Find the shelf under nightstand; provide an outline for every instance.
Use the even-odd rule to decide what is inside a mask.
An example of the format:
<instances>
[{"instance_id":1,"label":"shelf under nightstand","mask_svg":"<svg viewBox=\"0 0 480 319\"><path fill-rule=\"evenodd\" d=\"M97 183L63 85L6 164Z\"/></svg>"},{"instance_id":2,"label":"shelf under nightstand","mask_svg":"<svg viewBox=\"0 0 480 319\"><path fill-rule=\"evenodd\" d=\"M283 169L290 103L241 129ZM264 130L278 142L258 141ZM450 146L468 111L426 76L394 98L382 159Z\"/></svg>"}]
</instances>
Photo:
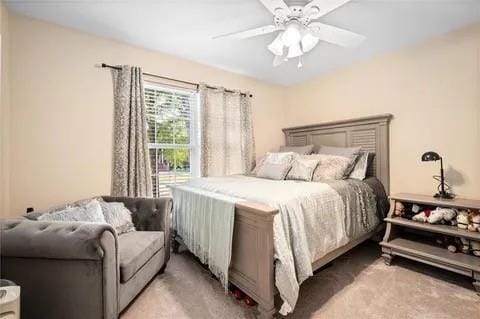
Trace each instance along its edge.
<instances>
[{"instance_id":1,"label":"shelf under nightstand","mask_svg":"<svg viewBox=\"0 0 480 319\"><path fill-rule=\"evenodd\" d=\"M471 277L476 290L480 295L480 257L459 253L453 253L446 249L441 247L405 236L399 231L402 229L413 229L425 232L466 238L470 240L480 241L480 232L471 232L460 229L454 226L421 223L400 217L394 217L395 204L398 200L403 203L411 203L423 205L437 206L449 208L466 209L480 209L480 201L463 199L443 200L427 196L412 194L398 194L390 197L391 204L388 216L385 220L387 224L385 236L381 243L384 261L389 266L394 256L399 256L424 263Z\"/></svg>"}]
</instances>

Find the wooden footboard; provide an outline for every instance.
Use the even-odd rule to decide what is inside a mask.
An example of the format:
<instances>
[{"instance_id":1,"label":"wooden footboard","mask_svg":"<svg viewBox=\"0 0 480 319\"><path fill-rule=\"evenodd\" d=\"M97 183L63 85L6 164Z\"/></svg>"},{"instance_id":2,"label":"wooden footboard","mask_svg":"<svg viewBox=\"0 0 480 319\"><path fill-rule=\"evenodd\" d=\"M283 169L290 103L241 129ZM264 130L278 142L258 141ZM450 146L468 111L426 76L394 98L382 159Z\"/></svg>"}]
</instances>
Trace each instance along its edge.
<instances>
[{"instance_id":1,"label":"wooden footboard","mask_svg":"<svg viewBox=\"0 0 480 319\"><path fill-rule=\"evenodd\" d=\"M273 219L278 210L260 204L248 202L236 203L232 253L232 259L229 274L229 281L243 291L257 302L261 317L266 318L270 318L275 313L274 300L275 291L274 280L274 260L273 231Z\"/></svg>"}]
</instances>

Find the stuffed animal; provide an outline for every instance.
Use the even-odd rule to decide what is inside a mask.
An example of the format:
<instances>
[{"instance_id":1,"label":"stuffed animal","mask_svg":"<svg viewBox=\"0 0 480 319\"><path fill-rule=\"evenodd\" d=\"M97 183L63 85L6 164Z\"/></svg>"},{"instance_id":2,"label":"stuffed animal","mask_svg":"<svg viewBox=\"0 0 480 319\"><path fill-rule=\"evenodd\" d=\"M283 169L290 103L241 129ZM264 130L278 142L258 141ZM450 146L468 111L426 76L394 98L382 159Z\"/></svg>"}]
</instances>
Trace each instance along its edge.
<instances>
[{"instance_id":1,"label":"stuffed animal","mask_svg":"<svg viewBox=\"0 0 480 319\"><path fill-rule=\"evenodd\" d=\"M470 223L470 220L469 215L467 211L461 211L457 214L456 219L457 223L457 227L464 230L467 230Z\"/></svg>"},{"instance_id":2,"label":"stuffed animal","mask_svg":"<svg viewBox=\"0 0 480 319\"><path fill-rule=\"evenodd\" d=\"M429 216L430 216L432 211L428 209L424 209L424 210L417 214L412 217L412 220L419 222L426 223L428 220Z\"/></svg>"},{"instance_id":3,"label":"stuffed animal","mask_svg":"<svg viewBox=\"0 0 480 319\"><path fill-rule=\"evenodd\" d=\"M440 246L446 248L451 252L454 253L458 252L461 248L462 244L459 238L454 237L450 236L440 236L436 238L436 243Z\"/></svg>"},{"instance_id":4,"label":"stuffed animal","mask_svg":"<svg viewBox=\"0 0 480 319\"><path fill-rule=\"evenodd\" d=\"M468 230L471 231L479 231L480 233L480 213L479 211L471 210L468 213L469 218L470 222L468 226Z\"/></svg>"},{"instance_id":5,"label":"stuffed animal","mask_svg":"<svg viewBox=\"0 0 480 319\"><path fill-rule=\"evenodd\" d=\"M435 210L431 211L430 215L427 218L427 222L431 224L444 223L442 224L456 225L456 219L457 213L455 209L437 207Z\"/></svg>"},{"instance_id":6,"label":"stuffed animal","mask_svg":"<svg viewBox=\"0 0 480 319\"><path fill-rule=\"evenodd\" d=\"M400 217L404 215L405 213L405 207L402 202L400 202L396 201L395 204L394 215L398 217Z\"/></svg>"}]
</instances>

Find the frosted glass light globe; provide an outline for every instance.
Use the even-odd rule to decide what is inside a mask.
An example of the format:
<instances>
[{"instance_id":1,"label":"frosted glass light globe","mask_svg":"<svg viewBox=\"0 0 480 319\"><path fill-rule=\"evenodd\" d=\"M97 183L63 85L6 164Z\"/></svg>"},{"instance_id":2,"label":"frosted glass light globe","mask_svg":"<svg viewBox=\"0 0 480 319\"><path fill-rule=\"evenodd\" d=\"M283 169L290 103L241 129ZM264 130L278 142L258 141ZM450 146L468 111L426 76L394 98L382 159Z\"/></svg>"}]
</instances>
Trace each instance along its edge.
<instances>
[{"instance_id":1,"label":"frosted glass light globe","mask_svg":"<svg viewBox=\"0 0 480 319\"><path fill-rule=\"evenodd\" d=\"M299 43L301 39L301 33L300 26L298 22L291 22L286 28L282 36L282 41L284 45L289 47L291 46Z\"/></svg>"}]
</instances>

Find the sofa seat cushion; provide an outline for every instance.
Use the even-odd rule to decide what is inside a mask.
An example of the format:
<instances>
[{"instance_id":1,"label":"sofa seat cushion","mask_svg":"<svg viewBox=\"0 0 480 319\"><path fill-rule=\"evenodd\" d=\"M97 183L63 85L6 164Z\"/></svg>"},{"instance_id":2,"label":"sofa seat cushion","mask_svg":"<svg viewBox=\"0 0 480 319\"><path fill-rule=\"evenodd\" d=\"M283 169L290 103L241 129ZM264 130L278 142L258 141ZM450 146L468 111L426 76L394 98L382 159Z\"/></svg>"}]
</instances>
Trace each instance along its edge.
<instances>
[{"instance_id":1,"label":"sofa seat cushion","mask_svg":"<svg viewBox=\"0 0 480 319\"><path fill-rule=\"evenodd\" d=\"M120 268L120 282L125 283L158 251L164 248L164 232L158 231L135 231L122 234L118 237Z\"/></svg>"}]
</instances>

